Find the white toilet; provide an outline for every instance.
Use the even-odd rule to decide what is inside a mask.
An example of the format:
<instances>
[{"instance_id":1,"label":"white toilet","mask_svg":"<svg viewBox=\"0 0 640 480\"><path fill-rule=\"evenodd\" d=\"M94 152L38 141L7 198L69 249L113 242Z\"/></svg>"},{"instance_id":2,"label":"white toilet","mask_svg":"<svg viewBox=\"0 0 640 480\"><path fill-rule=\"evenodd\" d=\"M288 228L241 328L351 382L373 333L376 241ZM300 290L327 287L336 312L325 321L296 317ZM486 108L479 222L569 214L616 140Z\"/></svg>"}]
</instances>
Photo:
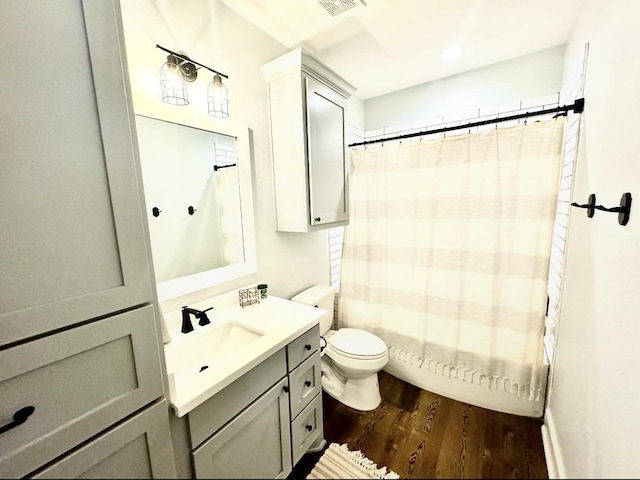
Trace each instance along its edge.
<instances>
[{"instance_id":1,"label":"white toilet","mask_svg":"<svg viewBox=\"0 0 640 480\"><path fill-rule=\"evenodd\" d=\"M321 363L322 373L322 386L325 392L344 404L357 410L366 411L375 409L381 401L377 372L385 366L388 360L388 351L385 342L374 334L360 329L346 328L332 330L335 288L324 285L316 285L294 296L291 300L300 303L321 308L329 312L320 319L320 334L326 341L326 346L322 351Z\"/></svg>"}]
</instances>

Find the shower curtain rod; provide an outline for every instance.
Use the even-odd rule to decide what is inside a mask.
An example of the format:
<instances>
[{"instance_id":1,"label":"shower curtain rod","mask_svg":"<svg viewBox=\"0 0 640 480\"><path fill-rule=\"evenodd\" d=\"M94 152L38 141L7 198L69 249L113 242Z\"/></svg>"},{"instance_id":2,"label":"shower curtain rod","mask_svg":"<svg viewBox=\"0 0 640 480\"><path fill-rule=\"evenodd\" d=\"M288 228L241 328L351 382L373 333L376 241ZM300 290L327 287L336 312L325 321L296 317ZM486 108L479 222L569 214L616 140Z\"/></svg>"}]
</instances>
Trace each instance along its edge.
<instances>
[{"instance_id":1,"label":"shower curtain rod","mask_svg":"<svg viewBox=\"0 0 640 480\"><path fill-rule=\"evenodd\" d=\"M427 130L419 132L404 134L395 136L370 140L349 144L348 147L353 147L372 144L381 142L398 140L431 134L440 133L456 130L471 128L479 126L532 117L537 116L545 115L553 113L565 114L572 109L575 113L582 113L584 109L585 98L575 99L574 104L555 107L550 109L532 112L527 112L504 117L467 123L462 125L443 127L431 130Z\"/></svg>"}]
</instances>

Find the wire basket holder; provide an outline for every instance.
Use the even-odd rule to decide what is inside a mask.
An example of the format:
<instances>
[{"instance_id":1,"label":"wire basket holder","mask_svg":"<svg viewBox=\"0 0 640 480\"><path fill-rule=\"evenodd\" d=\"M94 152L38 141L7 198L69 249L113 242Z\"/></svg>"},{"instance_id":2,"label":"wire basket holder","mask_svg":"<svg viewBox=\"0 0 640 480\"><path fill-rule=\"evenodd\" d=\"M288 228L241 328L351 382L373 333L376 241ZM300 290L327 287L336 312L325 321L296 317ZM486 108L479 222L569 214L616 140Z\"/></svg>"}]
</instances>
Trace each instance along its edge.
<instances>
[{"instance_id":1,"label":"wire basket holder","mask_svg":"<svg viewBox=\"0 0 640 480\"><path fill-rule=\"evenodd\" d=\"M259 291L255 286L254 288L242 289L238 291L239 297L239 303L242 308L251 305L260 303L259 298Z\"/></svg>"}]
</instances>

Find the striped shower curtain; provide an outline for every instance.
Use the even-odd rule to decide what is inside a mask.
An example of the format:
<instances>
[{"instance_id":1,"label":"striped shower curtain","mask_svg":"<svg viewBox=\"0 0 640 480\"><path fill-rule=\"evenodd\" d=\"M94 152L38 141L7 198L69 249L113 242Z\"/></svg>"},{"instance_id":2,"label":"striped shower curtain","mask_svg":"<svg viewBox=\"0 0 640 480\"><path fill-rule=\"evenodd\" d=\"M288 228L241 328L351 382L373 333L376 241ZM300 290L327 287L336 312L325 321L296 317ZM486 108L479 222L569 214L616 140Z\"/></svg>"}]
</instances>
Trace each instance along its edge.
<instances>
[{"instance_id":1,"label":"striped shower curtain","mask_svg":"<svg viewBox=\"0 0 640 480\"><path fill-rule=\"evenodd\" d=\"M550 248L557 200L565 118L440 139L363 149L352 152L350 223L345 229L338 315L338 326L360 328L376 333L388 344L390 356L415 362L425 370L535 399L544 387L539 377L543 356L543 341Z\"/></svg>"},{"instance_id":2,"label":"striped shower curtain","mask_svg":"<svg viewBox=\"0 0 640 480\"><path fill-rule=\"evenodd\" d=\"M218 170L215 174L220 233L220 247L222 251L223 265L231 265L244 262L244 254L242 224L242 217L239 190L239 181L237 167L232 167Z\"/></svg>"}]
</instances>

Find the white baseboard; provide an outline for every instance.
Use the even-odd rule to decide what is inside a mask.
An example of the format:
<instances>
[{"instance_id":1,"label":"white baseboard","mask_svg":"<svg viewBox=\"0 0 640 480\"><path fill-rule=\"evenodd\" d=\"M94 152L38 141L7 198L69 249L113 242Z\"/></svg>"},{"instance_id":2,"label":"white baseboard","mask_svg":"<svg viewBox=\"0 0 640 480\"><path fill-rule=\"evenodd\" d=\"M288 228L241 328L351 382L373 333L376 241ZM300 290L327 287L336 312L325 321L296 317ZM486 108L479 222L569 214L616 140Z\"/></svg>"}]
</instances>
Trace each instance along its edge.
<instances>
[{"instance_id":1,"label":"white baseboard","mask_svg":"<svg viewBox=\"0 0 640 480\"><path fill-rule=\"evenodd\" d=\"M548 408L545 412L543 427L541 427L544 452L548 471L549 479L555 479L566 478L564 466L559 449L559 445L552 413Z\"/></svg>"}]
</instances>

